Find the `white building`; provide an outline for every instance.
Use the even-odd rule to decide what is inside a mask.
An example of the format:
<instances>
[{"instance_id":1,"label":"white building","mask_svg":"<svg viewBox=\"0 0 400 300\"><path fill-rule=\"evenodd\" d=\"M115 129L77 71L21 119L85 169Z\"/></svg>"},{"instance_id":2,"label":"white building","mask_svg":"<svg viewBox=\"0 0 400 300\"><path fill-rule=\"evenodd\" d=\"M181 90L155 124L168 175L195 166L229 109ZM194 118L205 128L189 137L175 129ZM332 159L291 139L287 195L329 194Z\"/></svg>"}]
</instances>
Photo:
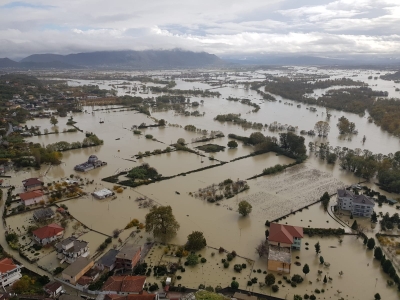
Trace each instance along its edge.
<instances>
[{"instance_id":1,"label":"white building","mask_svg":"<svg viewBox=\"0 0 400 300\"><path fill-rule=\"evenodd\" d=\"M71 264L76 261L77 258L82 257L88 257L90 253L87 241L77 240L76 237L72 236L56 244L55 247L58 253L57 256L62 262L60 263L66 262L70 264Z\"/></svg>"},{"instance_id":2,"label":"white building","mask_svg":"<svg viewBox=\"0 0 400 300\"><path fill-rule=\"evenodd\" d=\"M5 258L1 260L0 261L0 282L3 288L12 284L16 281L20 279L22 277L21 273L21 269L23 266L18 265L14 264L13 260L10 258Z\"/></svg>"},{"instance_id":3,"label":"white building","mask_svg":"<svg viewBox=\"0 0 400 300\"><path fill-rule=\"evenodd\" d=\"M104 199L108 197L110 197L116 194L110 190L106 189L101 189L103 190L96 191L92 193L92 197L93 196L98 199Z\"/></svg>"},{"instance_id":4,"label":"white building","mask_svg":"<svg viewBox=\"0 0 400 300\"><path fill-rule=\"evenodd\" d=\"M355 195L350 191L343 189L338 189L337 194L337 198L338 208L342 210L346 210L351 212L355 216L370 217L373 211L374 205L375 207L375 202L370 198L365 195Z\"/></svg>"}]
</instances>

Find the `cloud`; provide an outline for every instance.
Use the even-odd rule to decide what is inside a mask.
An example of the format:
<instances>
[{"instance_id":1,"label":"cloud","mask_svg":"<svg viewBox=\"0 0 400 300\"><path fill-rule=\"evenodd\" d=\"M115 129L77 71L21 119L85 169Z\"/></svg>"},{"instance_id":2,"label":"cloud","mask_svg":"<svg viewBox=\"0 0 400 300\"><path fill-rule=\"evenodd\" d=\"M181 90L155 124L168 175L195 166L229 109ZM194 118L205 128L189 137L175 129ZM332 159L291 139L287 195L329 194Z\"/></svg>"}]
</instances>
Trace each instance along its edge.
<instances>
[{"instance_id":1,"label":"cloud","mask_svg":"<svg viewBox=\"0 0 400 300\"><path fill-rule=\"evenodd\" d=\"M400 20L400 4L398 0L321 0L317 1L273 0L264 1L254 0L242 1L234 0L204 1L190 0L161 0L143 1L116 0L112 1L98 0L33 0L28 2L9 2L0 7L0 56L21 57L35 53L66 53L102 50L125 50L164 49L181 48L196 51L205 51L219 55L263 53L341 55L360 53L391 55L399 55L400 45L398 25Z\"/></svg>"}]
</instances>

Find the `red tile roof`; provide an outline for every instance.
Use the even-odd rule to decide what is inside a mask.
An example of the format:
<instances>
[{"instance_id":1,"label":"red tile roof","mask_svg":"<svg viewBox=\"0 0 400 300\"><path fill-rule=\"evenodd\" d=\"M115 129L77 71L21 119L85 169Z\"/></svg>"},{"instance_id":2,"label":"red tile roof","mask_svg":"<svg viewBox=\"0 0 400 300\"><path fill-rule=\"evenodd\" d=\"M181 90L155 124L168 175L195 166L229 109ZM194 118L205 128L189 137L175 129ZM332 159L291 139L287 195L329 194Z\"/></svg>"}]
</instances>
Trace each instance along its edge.
<instances>
[{"instance_id":1,"label":"red tile roof","mask_svg":"<svg viewBox=\"0 0 400 300\"><path fill-rule=\"evenodd\" d=\"M11 258L7 258L0 260L0 273L6 273L15 269L18 266L16 266Z\"/></svg>"},{"instance_id":2,"label":"red tile roof","mask_svg":"<svg viewBox=\"0 0 400 300\"><path fill-rule=\"evenodd\" d=\"M44 183L37 178L30 178L22 181L24 186L26 187L27 186L38 185L38 184L42 185Z\"/></svg>"},{"instance_id":3,"label":"red tile roof","mask_svg":"<svg viewBox=\"0 0 400 300\"><path fill-rule=\"evenodd\" d=\"M303 228L301 227L286 225L279 224L275 223L271 223L269 232L270 231L268 239L270 241L281 243L289 244L293 244L293 239L294 237L298 238L302 238L303 236Z\"/></svg>"},{"instance_id":4,"label":"red tile roof","mask_svg":"<svg viewBox=\"0 0 400 300\"><path fill-rule=\"evenodd\" d=\"M143 286L146 280L146 276L112 276L108 278L108 280L103 284L102 291L128 292L135 292L137 293L142 291L143 290Z\"/></svg>"},{"instance_id":5,"label":"red tile roof","mask_svg":"<svg viewBox=\"0 0 400 300\"><path fill-rule=\"evenodd\" d=\"M32 234L36 236L40 239L42 239L49 238L55 236L61 232L64 231L64 228L54 223L40 228L33 231Z\"/></svg>"},{"instance_id":6,"label":"red tile roof","mask_svg":"<svg viewBox=\"0 0 400 300\"><path fill-rule=\"evenodd\" d=\"M27 192L19 194L19 195L21 199L21 200L25 201L38 197L43 196L43 192L41 191L36 190L36 191Z\"/></svg>"},{"instance_id":7,"label":"red tile roof","mask_svg":"<svg viewBox=\"0 0 400 300\"><path fill-rule=\"evenodd\" d=\"M142 294L135 294L123 295L111 294L107 294L104 299L105 300L154 300L156 295L154 294L150 294L144 293Z\"/></svg>"}]
</instances>

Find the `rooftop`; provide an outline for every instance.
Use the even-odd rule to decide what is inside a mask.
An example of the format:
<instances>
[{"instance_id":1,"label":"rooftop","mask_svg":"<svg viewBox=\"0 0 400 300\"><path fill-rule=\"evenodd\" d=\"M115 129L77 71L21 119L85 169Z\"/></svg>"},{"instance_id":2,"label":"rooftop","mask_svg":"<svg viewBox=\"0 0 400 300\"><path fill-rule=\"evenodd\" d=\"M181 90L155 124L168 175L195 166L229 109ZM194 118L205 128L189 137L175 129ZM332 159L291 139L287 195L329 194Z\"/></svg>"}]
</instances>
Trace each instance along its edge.
<instances>
[{"instance_id":1,"label":"rooftop","mask_svg":"<svg viewBox=\"0 0 400 300\"><path fill-rule=\"evenodd\" d=\"M279 246L269 245L268 261L269 260L279 261L282 262L287 263L291 263L291 255L290 248L278 247Z\"/></svg>"},{"instance_id":2,"label":"rooftop","mask_svg":"<svg viewBox=\"0 0 400 300\"><path fill-rule=\"evenodd\" d=\"M104 299L105 300L154 300L156 296L155 294L150 294L143 292L143 294L135 294L123 295L111 294L107 294Z\"/></svg>"},{"instance_id":3,"label":"rooftop","mask_svg":"<svg viewBox=\"0 0 400 300\"><path fill-rule=\"evenodd\" d=\"M352 192L345 189L338 189L337 192L338 196L341 197L349 197L353 198L354 196L354 194Z\"/></svg>"},{"instance_id":4,"label":"rooftop","mask_svg":"<svg viewBox=\"0 0 400 300\"><path fill-rule=\"evenodd\" d=\"M361 194L363 195L355 195L353 199L353 203L360 203L374 206L375 204L373 200L370 197L366 197L368 196Z\"/></svg>"},{"instance_id":5,"label":"rooftop","mask_svg":"<svg viewBox=\"0 0 400 300\"><path fill-rule=\"evenodd\" d=\"M83 257L78 257L75 261L64 270L63 269L63 274L70 275L68 276L74 277L80 273L84 268L91 264L93 264L93 262L91 259Z\"/></svg>"},{"instance_id":6,"label":"rooftop","mask_svg":"<svg viewBox=\"0 0 400 300\"><path fill-rule=\"evenodd\" d=\"M114 193L108 189L104 189L97 191L96 191L92 193L99 197L105 197L110 195Z\"/></svg>"},{"instance_id":7,"label":"rooftop","mask_svg":"<svg viewBox=\"0 0 400 300\"><path fill-rule=\"evenodd\" d=\"M0 261L0 273L6 273L15 269L18 266L16 266L11 258L5 258L1 260Z\"/></svg>"},{"instance_id":8,"label":"rooftop","mask_svg":"<svg viewBox=\"0 0 400 300\"><path fill-rule=\"evenodd\" d=\"M131 259L135 256L135 254L142 249L140 245L129 244L125 244L120 250L116 257L117 258L126 259L124 258Z\"/></svg>"},{"instance_id":9,"label":"rooftop","mask_svg":"<svg viewBox=\"0 0 400 300\"><path fill-rule=\"evenodd\" d=\"M50 238L51 237L55 236L60 233L64 231L64 228L58 225L59 224L52 223L52 224L42 227L33 231L32 234L36 236L40 239Z\"/></svg>"},{"instance_id":10,"label":"rooftop","mask_svg":"<svg viewBox=\"0 0 400 300\"><path fill-rule=\"evenodd\" d=\"M50 293L54 293L61 287L62 287L61 283L60 283L56 281L51 281L53 282L50 282L44 286L44 290L47 291L52 292Z\"/></svg>"},{"instance_id":11,"label":"rooftop","mask_svg":"<svg viewBox=\"0 0 400 300\"><path fill-rule=\"evenodd\" d=\"M43 192L38 190L34 191L32 191L19 194L20 197L22 201L26 201L34 198L43 196Z\"/></svg>"},{"instance_id":12,"label":"rooftop","mask_svg":"<svg viewBox=\"0 0 400 300\"><path fill-rule=\"evenodd\" d=\"M110 276L104 284L101 291L127 292L135 292L137 293L142 291L143 290L143 286L146 281L146 276Z\"/></svg>"},{"instance_id":13,"label":"rooftop","mask_svg":"<svg viewBox=\"0 0 400 300\"><path fill-rule=\"evenodd\" d=\"M24 186L38 185L38 184L42 185L44 183L37 178L30 178L28 179L22 181L22 182Z\"/></svg>"},{"instance_id":14,"label":"rooftop","mask_svg":"<svg viewBox=\"0 0 400 300\"><path fill-rule=\"evenodd\" d=\"M72 236L56 244L55 246L59 251L63 250L63 246L67 246L68 244L73 243L73 247L70 248L65 251L72 252L78 252L82 249L88 246L88 242L81 240L77 240L77 238L73 236Z\"/></svg>"},{"instance_id":15,"label":"rooftop","mask_svg":"<svg viewBox=\"0 0 400 300\"><path fill-rule=\"evenodd\" d=\"M269 232L270 231L268 239L270 241L281 243L289 244L293 244L293 239L294 237L299 238L303 238L303 228L301 227L286 225L284 225L276 223L271 223Z\"/></svg>"},{"instance_id":16,"label":"rooftop","mask_svg":"<svg viewBox=\"0 0 400 300\"><path fill-rule=\"evenodd\" d=\"M36 219L42 219L49 218L55 215L52 209L48 207L49 208L46 208L35 210L33 214Z\"/></svg>"},{"instance_id":17,"label":"rooftop","mask_svg":"<svg viewBox=\"0 0 400 300\"><path fill-rule=\"evenodd\" d=\"M110 267L115 263L116 257L119 252L118 250L114 249L110 249L107 253L102 256L97 262L97 264L99 264L103 265L107 267Z\"/></svg>"}]
</instances>

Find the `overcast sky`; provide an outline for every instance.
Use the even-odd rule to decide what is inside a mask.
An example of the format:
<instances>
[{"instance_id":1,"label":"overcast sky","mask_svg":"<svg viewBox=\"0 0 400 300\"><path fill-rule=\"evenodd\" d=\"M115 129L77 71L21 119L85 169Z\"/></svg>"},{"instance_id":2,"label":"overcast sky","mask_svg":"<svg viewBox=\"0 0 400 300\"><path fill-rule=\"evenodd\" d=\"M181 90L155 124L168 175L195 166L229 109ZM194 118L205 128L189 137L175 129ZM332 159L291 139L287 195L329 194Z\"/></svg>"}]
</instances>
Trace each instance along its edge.
<instances>
[{"instance_id":1,"label":"overcast sky","mask_svg":"<svg viewBox=\"0 0 400 300\"><path fill-rule=\"evenodd\" d=\"M224 57L236 54L247 56L266 53L283 54L314 54L322 56L338 56L350 54L361 54L398 55L400 51L400 0L227 0L60 0L14 1L0 0L0 57L20 58L35 53L52 53L65 54L101 50L123 50L166 49L179 48L197 51L205 51Z\"/></svg>"}]
</instances>

